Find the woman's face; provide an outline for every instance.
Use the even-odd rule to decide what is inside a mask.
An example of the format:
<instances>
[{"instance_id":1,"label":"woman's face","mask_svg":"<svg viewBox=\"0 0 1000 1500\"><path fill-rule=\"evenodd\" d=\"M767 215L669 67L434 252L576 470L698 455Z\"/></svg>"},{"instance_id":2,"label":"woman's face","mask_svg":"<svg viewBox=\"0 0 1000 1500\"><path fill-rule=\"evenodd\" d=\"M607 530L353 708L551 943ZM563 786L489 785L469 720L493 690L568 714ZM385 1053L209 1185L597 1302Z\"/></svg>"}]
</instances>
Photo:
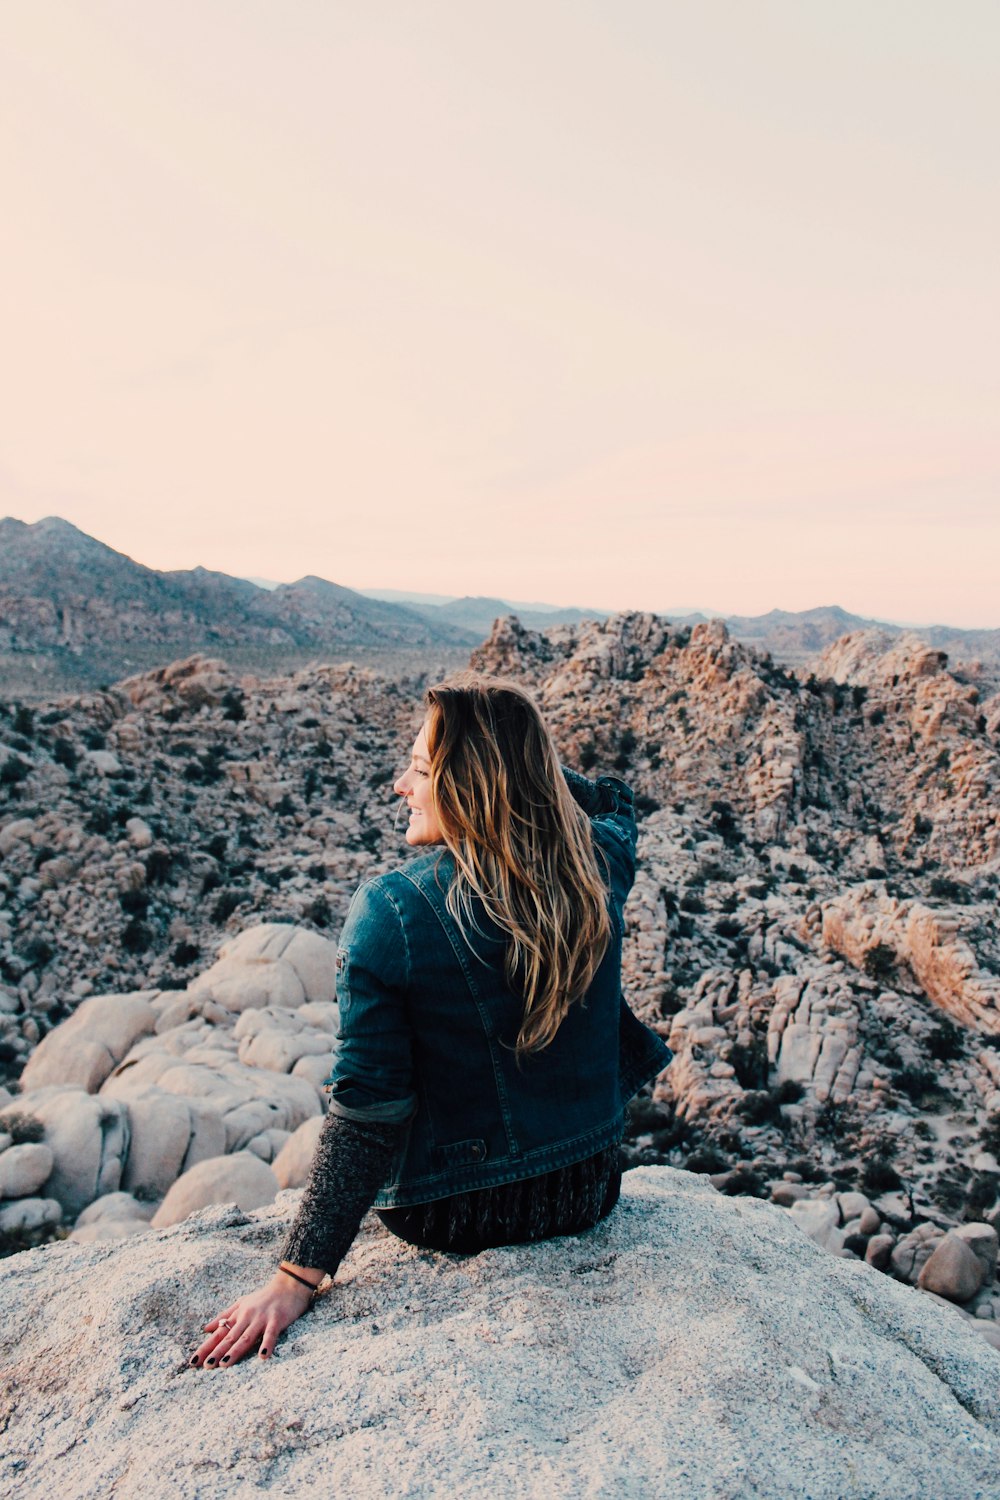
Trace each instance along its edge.
<instances>
[{"instance_id":1,"label":"woman's face","mask_svg":"<svg viewBox=\"0 0 1000 1500\"><path fill-rule=\"evenodd\" d=\"M406 799L409 810L409 819L405 836L409 845L435 844L443 842L441 829L432 805L429 754L425 731L422 726L413 745L410 764L394 783L394 791Z\"/></svg>"}]
</instances>

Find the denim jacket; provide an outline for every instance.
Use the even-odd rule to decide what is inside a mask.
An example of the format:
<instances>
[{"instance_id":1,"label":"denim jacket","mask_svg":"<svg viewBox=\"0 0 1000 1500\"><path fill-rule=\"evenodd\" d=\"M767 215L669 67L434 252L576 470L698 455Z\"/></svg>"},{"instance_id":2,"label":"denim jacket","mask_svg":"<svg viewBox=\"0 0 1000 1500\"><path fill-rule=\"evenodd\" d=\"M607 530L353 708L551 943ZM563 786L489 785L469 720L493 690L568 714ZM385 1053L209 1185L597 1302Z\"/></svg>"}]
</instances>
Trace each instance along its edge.
<instances>
[{"instance_id":1,"label":"denim jacket","mask_svg":"<svg viewBox=\"0 0 1000 1500\"><path fill-rule=\"evenodd\" d=\"M328 1087L331 1112L356 1121L408 1124L376 1208L408 1206L475 1189L522 1180L586 1158L621 1139L627 1099L667 1066L673 1054L663 1041L634 1017L620 993L623 906L634 880L636 831L632 792L617 778L601 777L596 783L564 770L571 792L591 818L594 841L607 886L612 939L584 1000L571 1006L549 1047L518 1060L514 1048L524 1003L504 979L505 938L480 905L473 908L480 931L466 938L444 905L455 859L442 845L361 886L353 899L338 946L336 984L340 1015L340 1046Z\"/></svg>"}]
</instances>

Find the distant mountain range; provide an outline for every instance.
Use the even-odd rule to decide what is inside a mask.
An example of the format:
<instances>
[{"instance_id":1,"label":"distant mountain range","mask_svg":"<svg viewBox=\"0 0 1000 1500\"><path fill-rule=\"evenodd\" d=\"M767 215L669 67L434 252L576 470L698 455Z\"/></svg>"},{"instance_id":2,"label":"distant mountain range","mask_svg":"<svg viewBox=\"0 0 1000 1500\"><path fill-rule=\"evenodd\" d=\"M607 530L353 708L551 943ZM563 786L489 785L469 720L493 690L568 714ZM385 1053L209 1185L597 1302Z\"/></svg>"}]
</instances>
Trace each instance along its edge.
<instances>
[{"instance_id":1,"label":"distant mountain range","mask_svg":"<svg viewBox=\"0 0 1000 1500\"><path fill-rule=\"evenodd\" d=\"M0 520L0 694L34 696L106 682L196 651L224 656L232 665L259 672L286 670L315 658L379 662L418 671L454 666L488 635L496 617L515 612L526 627L539 630L607 616L606 612L476 597L453 598L388 590L356 591L312 575L286 585L239 578L203 568L163 572L145 567L55 516L30 525L10 517ZM724 616L732 634L792 666L804 664L845 633L875 627L892 636L904 628L858 617L834 606L799 612L773 611L758 617ZM1000 667L1000 630L964 630L937 625L913 631L933 645L963 659L980 658L990 669ZM709 616L687 612L683 617L691 624Z\"/></svg>"}]
</instances>

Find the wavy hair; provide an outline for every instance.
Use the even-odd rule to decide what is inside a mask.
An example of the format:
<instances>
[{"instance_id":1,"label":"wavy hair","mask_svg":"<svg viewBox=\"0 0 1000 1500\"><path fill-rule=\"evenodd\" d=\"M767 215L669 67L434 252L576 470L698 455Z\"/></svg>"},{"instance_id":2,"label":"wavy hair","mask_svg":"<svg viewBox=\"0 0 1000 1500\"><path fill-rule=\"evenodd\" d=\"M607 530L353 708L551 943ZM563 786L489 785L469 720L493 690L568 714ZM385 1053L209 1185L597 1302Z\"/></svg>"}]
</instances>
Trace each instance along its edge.
<instances>
[{"instance_id":1,"label":"wavy hair","mask_svg":"<svg viewBox=\"0 0 1000 1500\"><path fill-rule=\"evenodd\" d=\"M446 896L447 907L463 931L478 930L473 908L475 897L508 939L505 964L506 982L525 999L516 1048L518 1055L539 1051L550 1044L571 1005L582 1000L605 954L611 935L605 888L599 870L589 822L568 789L550 733L532 696L514 681L468 671L453 676L427 689L425 730L430 756L432 798L444 842L456 860L456 874Z\"/></svg>"}]
</instances>

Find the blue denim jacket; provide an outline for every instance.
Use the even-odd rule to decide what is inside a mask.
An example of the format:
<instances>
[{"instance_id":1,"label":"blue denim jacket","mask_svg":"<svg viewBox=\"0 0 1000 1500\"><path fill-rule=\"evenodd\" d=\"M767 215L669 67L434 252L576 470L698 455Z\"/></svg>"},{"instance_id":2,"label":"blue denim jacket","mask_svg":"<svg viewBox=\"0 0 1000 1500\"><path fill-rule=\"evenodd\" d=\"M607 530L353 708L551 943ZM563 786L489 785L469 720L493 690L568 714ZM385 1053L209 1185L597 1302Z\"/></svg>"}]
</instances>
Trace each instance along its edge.
<instances>
[{"instance_id":1,"label":"blue denim jacket","mask_svg":"<svg viewBox=\"0 0 1000 1500\"><path fill-rule=\"evenodd\" d=\"M634 1017L621 995L620 974L624 903L634 880L636 829L631 790L615 777L601 777L596 783L564 770L571 791L591 817L594 840L606 879L613 938L583 1002L573 1005L547 1049L518 1059L513 1051L524 1005L503 978L505 938L480 905L474 910L481 932L467 940L444 905L454 858L440 846L361 886L352 902L337 951L337 996L340 1009L340 1047L329 1086L331 1112L359 1122L410 1123L375 1207L409 1206L457 1193L522 1180L581 1160L621 1139L626 1101L669 1063L672 1053L663 1041Z\"/></svg>"}]
</instances>

